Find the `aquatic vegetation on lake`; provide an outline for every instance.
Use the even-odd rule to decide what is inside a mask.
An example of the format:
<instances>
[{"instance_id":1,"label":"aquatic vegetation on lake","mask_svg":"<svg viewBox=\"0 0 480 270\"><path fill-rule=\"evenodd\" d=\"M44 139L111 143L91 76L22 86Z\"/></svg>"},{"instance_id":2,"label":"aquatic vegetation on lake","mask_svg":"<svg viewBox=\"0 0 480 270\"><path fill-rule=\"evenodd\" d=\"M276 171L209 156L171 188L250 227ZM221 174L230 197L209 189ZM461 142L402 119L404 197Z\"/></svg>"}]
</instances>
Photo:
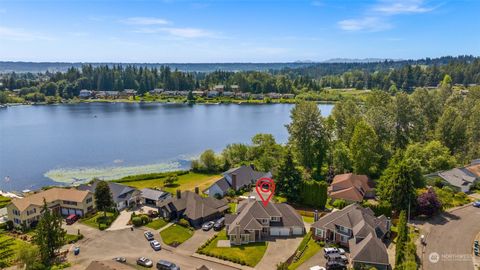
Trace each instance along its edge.
<instances>
[{"instance_id":1,"label":"aquatic vegetation on lake","mask_svg":"<svg viewBox=\"0 0 480 270\"><path fill-rule=\"evenodd\" d=\"M51 170L45 173L44 176L51 179L56 182L68 184L78 184L90 181L93 178L98 178L108 180L118 179L128 175L143 174L179 170L182 166L180 162L175 161L173 162L152 164L135 166L100 167L80 168L64 168Z\"/></svg>"}]
</instances>

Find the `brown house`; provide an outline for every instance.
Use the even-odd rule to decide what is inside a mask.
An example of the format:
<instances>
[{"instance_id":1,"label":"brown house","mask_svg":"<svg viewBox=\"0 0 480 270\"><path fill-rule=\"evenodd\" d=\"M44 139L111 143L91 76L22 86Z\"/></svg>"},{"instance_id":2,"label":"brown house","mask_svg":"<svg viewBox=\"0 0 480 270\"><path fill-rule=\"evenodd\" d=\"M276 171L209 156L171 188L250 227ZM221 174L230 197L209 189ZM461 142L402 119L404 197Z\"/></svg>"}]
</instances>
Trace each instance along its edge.
<instances>
[{"instance_id":1,"label":"brown house","mask_svg":"<svg viewBox=\"0 0 480 270\"><path fill-rule=\"evenodd\" d=\"M349 202L360 202L367 198L375 198L374 186L373 182L365 175L358 175L349 173L345 174L336 175L333 180L328 190L328 194L331 198L336 199L341 199L345 200Z\"/></svg>"}]
</instances>

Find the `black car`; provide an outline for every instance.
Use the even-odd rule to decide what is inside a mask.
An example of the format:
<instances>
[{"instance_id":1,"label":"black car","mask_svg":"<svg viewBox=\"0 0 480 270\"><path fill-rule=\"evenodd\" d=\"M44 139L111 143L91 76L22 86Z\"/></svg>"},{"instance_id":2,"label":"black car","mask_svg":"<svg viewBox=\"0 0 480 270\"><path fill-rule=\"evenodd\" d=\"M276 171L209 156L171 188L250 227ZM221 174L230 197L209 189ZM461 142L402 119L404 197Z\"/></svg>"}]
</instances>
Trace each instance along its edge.
<instances>
[{"instance_id":1,"label":"black car","mask_svg":"<svg viewBox=\"0 0 480 270\"><path fill-rule=\"evenodd\" d=\"M225 218L223 217L219 219L218 219L215 223L213 227L213 228L215 231L219 231L224 227L225 223Z\"/></svg>"},{"instance_id":2,"label":"black car","mask_svg":"<svg viewBox=\"0 0 480 270\"><path fill-rule=\"evenodd\" d=\"M180 270L180 268L173 263L168 261L162 260L161 260L157 262L156 266L158 270Z\"/></svg>"}]
</instances>

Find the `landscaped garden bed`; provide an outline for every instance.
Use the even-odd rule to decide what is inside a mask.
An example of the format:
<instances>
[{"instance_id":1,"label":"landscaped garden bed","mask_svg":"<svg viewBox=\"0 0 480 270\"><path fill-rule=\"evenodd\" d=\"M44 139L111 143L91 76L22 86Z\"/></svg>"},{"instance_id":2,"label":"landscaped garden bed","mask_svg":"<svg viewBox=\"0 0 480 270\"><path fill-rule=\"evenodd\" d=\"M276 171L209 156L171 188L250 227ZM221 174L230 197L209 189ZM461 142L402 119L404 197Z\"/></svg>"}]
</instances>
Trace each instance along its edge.
<instances>
[{"instance_id":1,"label":"landscaped garden bed","mask_svg":"<svg viewBox=\"0 0 480 270\"><path fill-rule=\"evenodd\" d=\"M101 229L99 230L104 230L108 228L118 216L118 214L116 213L107 212L106 216L105 217L104 212L99 211L92 216L82 219L81 222L82 223L91 227Z\"/></svg>"}]
</instances>

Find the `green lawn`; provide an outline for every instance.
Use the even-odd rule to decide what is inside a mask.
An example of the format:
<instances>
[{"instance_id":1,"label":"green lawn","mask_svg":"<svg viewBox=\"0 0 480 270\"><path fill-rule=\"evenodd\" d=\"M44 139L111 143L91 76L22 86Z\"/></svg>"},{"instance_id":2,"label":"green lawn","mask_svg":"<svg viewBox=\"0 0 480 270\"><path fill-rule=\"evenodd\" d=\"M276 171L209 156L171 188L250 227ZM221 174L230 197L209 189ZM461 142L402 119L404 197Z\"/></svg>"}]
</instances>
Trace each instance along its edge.
<instances>
[{"instance_id":1,"label":"green lawn","mask_svg":"<svg viewBox=\"0 0 480 270\"><path fill-rule=\"evenodd\" d=\"M229 203L229 212L232 213L236 213L237 207L237 203Z\"/></svg>"},{"instance_id":2,"label":"green lawn","mask_svg":"<svg viewBox=\"0 0 480 270\"><path fill-rule=\"evenodd\" d=\"M226 240L228 239L226 235L225 230L223 230L206 246L198 250L199 253L218 258L238 263L242 263L247 265L253 267L261 260L267 248L267 243L265 242L252 243L244 245L239 246L225 247L217 247L218 240Z\"/></svg>"},{"instance_id":3,"label":"green lawn","mask_svg":"<svg viewBox=\"0 0 480 270\"><path fill-rule=\"evenodd\" d=\"M0 208L2 208L6 206L11 200L10 198L6 197L0 195Z\"/></svg>"},{"instance_id":4,"label":"green lawn","mask_svg":"<svg viewBox=\"0 0 480 270\"><path fill-rule=\"evenodd\" d=\"M79 234L81 235L75 234L66 234L65 239L65 241L68 245L68 243L72 243L76 242L84 237L82 236L84 235Z\"/></svg>"},{"instance_id":5,"label":"green lawn","mask_svg":"<svg viewBox=\"0 0 480 270\"><path fill-rule=\"evenodd\" d=\"M302 218L304 222L312 224L313 222L314 224L314 217L310 216L303 216L302 214Z\"/></svg>"},{"instance_id":6,"label":"green lawn","mask_svg":"<svg viewBox=\"0 0 480 270\"><path fill-rule=\"evenodd\" d=\"M158 218L151 221L151 222L145 225L147 227L152 229L157 230L163 227L169 222L162 218Z\"/></svg>"},{"instance_id":7,"label":"green lawn","mask_svg":"<svg viewBox=\"0 0 480 270\"><path fill-rule=\"evenodd\" d=\"M107 220L104 220L104 212L99 212L96 213L96 214L89 218L83 219L81 219L81 223L82 223L91 227L99 229L105 229L109 227L112 222L116 219L116 217L113 213L107 212Z\"/></svg>"},{"instance_id":8,"label":"green lawn","mask_svg":"<svg viewBox=\"0 0 480 270\"><path fill-rule=\"evenodd\" d=\"M160 234L162 239L165 244L173 246L177 246L189 239L189 238L193 236L194 232L192 229L188 228L175 224L161 231Z\"/></svg>"},{"instance_id":9,"label":"green lawn","mask_svg":"<svg viewBox=\"0 0 480 270\"><path fill-rule=\"evenodd\" d=\"M292 264L289 265L288 269L291 270L296 269L306 261L318 252L319 252L321 248L322 248L320 244L315 241L311 238L311 232L307 233L309 234L306 234L296 251L299 255L302 250L303 250L299 258L293 260Z\"/></svg>"},{"instance_id":10,"label":"green lawn","mask_svg":"<svg viewBox=\"0 0 480 270\"><path fill-rule=\"evenodd\" d=\"M122 182L122 184L134 187L139 189L146 188L160 188L168 192L175 193L176 189L185 190L193 190L197 185L201 191L208 187L214 182L220 178L221 176L217 174L205 174L189 172L188 174L180 175L178 176L178 180L174 186L164 187L164 177L155 179L144 180L134 181L128 181Z\"/></svg>"},{"instance_id":11,"label":"green lawn","mask_svg":"<svg viewBox=\"0 0 480 270\"><path fill-rule=\"evenodd\" d=\"M23 243L24 242L16 238L11 237L1 232L0 233L0 269L2 269L12 265L15 262L17 253L19 248L20 248Z\"/></svg>"}]
</instances>

